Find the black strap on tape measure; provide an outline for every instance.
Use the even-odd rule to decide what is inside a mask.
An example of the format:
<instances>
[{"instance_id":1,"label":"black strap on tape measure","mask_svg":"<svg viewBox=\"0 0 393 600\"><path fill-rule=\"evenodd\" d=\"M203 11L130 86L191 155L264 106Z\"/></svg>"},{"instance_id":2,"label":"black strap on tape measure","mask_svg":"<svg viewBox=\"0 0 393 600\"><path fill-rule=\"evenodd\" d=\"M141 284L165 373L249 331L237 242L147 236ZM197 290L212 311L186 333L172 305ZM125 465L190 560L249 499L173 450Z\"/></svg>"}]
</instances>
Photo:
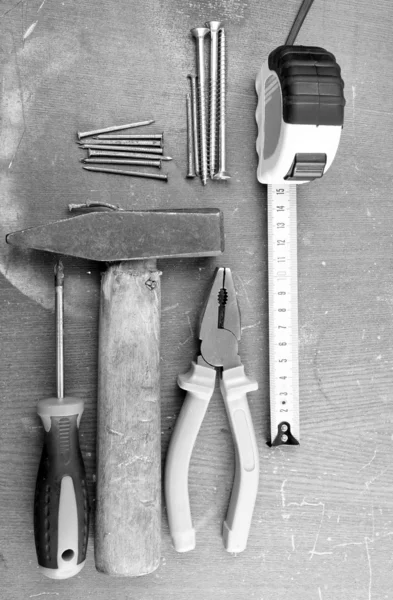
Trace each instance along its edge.
<instances>
[{"instance_id":1,"label":"black strap on tape measure","mask_svg":"<svg viewBox=\"0 0 393 600\"><path fill-rule=\"evenodd\" d=\"M280 46L269 55L269 68L277 73L281 86L283 105L283 119L285 123L311 125L343 125L345 100L344 95L344 83L341 77L341 70L333 54L319 47L303 46Z\"/></svg>"}]
</instances>

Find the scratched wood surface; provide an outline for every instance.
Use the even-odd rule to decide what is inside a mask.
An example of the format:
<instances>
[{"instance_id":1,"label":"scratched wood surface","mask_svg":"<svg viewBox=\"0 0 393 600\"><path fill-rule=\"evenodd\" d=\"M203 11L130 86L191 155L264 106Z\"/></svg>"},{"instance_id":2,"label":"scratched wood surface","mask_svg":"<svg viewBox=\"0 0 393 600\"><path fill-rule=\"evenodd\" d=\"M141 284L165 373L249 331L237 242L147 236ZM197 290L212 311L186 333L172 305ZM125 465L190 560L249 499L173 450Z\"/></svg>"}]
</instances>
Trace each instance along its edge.
<instances>
[{"instance_id":1,"label":"scratched wood surface","mask_svg":"<svg viewBox=\"0 0 393 600\"><path fill-rule=\"evenodd\" d=\"M393 403L393 310L392 95L391 31L393 12L391 1L316 0L297 42L322 46L333 52L342 68L347 102L342 142L332 168L320 182L303 186L299 193L299 287L301 415L302 446L292 451L268 448L267 294L266 285L266 189L256 182L254 77L269 52L284 41L301 0L162 1L8 0L0 3L1 58L0 191L0 238L10 231L67 216L67 203L96 200L122 204L124 208L219 207L225 212L226 250L222 259L162 260L162 445L163 457L184 395L176 386L176 375L187 370L198 349L196 335L199 314L216 265L232 267L242 313L243 329L240 351L247 373L259 381L259 391L249 395L260 451L260 488L247 550L236 557L224 551L220 533L235 470L233 447L220 394L215 393L192 457L189 490L197 536L197 550L180 556L171 547L165 510L162 521L162 561L155 574L133 580L108 578L94 570L92 531L85 570L71 580L56 583L43 578L37 569L33 537L32 501L43 430L35 412L36 401L55 392L52 259L39 253L16 252L0 241L0 597L5 600L42 597L104 600L201 599L228 600L391 600L393 583L393 502L392 497ZM194 69L194 44L188 30L218 17L225 24L228 38L228 169L233 177L228 183L210 182L204 189L198 180L186 180L185 76ZM81 427L81 441L94 509L98 297L100 273L98 264L66 259L66 390L87 400ZM166 165L169 184L88 173L81 169L75 131L155 117L155 131L165 131L165 151L175 159Z\"/></svg>"}]
</instances>

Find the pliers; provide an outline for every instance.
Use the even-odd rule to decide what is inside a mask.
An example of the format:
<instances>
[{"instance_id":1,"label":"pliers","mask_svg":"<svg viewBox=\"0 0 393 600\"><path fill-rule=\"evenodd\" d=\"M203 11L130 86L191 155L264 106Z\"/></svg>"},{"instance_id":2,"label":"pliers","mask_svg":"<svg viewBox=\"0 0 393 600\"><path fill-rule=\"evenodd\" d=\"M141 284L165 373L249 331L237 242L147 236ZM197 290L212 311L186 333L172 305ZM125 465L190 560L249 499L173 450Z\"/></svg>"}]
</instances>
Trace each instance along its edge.
<instances>
[{"instance_id":1,"label":"pliers","mask_svg":"<svg viewBox=\"0 0 393 600\"><path fill-rule=\"evenodd\" d=\"M174 547L179 552L186 552L195 548L195 532L192 523L188 490L188 470L193 447L215 387L216 368L220 375L220 386L235 444L236 456L235 477L228 510L223 526L222 534L225 548L229 552L242 552L246 547L259 483L259 460L257 444L246 394L257 389L259 384L246 376L238 352L238 342L241 336L240 314L230 268L218 268L201 319L199 337L201 341L200 354L187 373L178 377L178 385L187 392L169 444L165 472L165 498L170 532Z\"/></svg>"}]
</instances>

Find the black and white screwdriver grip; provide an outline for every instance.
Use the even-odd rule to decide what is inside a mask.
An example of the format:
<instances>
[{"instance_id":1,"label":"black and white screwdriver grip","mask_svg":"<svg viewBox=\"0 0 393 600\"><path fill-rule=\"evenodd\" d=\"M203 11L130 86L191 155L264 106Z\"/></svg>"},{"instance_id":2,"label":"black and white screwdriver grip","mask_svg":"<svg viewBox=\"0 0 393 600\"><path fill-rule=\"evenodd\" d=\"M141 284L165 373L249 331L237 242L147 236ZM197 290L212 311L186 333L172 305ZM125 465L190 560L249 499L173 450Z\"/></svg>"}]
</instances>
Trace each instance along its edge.
<instances>
[{"instance_id":1,"label":"black and white screwdriver grip","mask_svg":"<svg viewBox=\"0 0 393 600\"><path fill-rule=\"evenodd\" d=\"M64 579L74 576L83 568L87 549L89 518L89 510L85 469L79 443L78 430L85 402L77 398L65 397L45 399L38 402L37 411L44 425L44 445L36 483L34 514L34 527L37 557L40 569L47 577L54 579Z\"/></svg>"}]
</instances>

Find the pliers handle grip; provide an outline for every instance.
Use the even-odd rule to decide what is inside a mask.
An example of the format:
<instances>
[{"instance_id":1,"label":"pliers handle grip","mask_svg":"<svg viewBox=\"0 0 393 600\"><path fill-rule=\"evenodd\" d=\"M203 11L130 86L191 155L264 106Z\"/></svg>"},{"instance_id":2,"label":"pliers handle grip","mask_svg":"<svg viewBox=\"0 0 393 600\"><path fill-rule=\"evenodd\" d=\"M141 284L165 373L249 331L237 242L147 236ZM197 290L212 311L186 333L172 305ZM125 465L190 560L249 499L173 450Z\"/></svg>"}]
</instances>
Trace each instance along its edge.
<instances>
[{"instance_id":1,"label":"pliers handle grip","mask_svg":"<svg viewBox=\"0 0 393 600\"><path fill-rule=\"evenodd\" d=\"M166 461L165 486L166 505L170 531L175 549L179 552L185 552L195 548L195 532L192 522L188 490L188 473L192 451L209 403L214 391L216 373L214 369L193 362L190 371L178 377L178 386L187 391L186 396L171 438ZM235 445L236 457L235 478L228 510L223 527L223 540L227 552L242 552L246 547L252 516L257 494L259 478L259 458L255 434L248 405L246 393L257 389L259 384L245 376L243 365L224 370L220 385Z\"/></svg>"}]
</instances>

